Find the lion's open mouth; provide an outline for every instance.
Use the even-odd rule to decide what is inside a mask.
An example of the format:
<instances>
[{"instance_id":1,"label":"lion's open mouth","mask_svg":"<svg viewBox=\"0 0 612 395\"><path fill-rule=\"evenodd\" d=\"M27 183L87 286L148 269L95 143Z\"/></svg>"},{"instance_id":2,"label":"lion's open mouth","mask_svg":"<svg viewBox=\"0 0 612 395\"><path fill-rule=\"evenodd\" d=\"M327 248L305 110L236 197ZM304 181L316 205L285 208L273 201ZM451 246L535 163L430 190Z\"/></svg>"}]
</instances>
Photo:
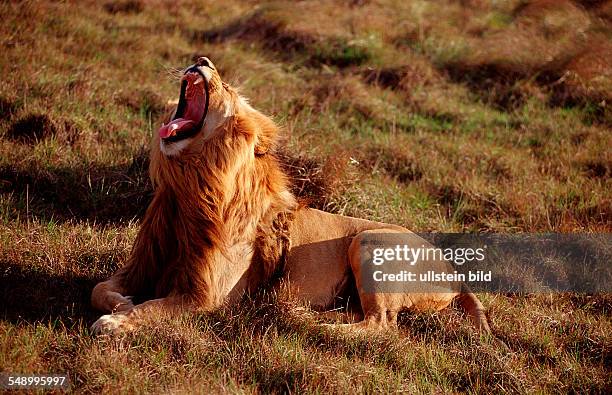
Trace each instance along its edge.
<instances>
[{"instance_id":1,"label":"lion's open mouth","mask_svg":"<svg viewBox=\"0 0 612 395\"><path fill-rule=\"evenodd\" d=\"M203 126L207 111L208 103L208 85L204 75L195 67L191 67L184 75L181 79L181 88L179 100L175 114L172 120L167 124L163 125L159 130L159 135L162 140L169 143L181 140L192 136L199 132Z\"/></svg>"}]
</instances>

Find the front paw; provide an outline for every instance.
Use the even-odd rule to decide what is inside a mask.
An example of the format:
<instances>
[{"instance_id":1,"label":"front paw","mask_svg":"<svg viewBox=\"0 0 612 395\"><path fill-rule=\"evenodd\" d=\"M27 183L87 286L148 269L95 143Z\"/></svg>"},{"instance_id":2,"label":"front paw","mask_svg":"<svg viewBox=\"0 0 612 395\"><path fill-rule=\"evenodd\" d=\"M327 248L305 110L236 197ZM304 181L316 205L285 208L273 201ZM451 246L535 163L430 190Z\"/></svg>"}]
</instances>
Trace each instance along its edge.
<instances>
[{"instance_id":1,"label":"front paw","mask_svg":"<svg viewBox=\"0 0 612 395\"><path fill-rule=\"evenodd\" d=\"M133 302L132 301L133 296L121 296L119 293L120 299L117 300L115 305L112 311L112 313L131 310L134 306Z\"/></svg>"},{"instance_id":2,"label":"front paw","mask_svg":"<svg viewBox=\"0 0 612 395\"><path fill-rule=\"evenodd\" d=\"M108 335L115 336L129 331L133 329L133 325L130 323L130 319L127 315L119 313L115 313L101 316L91 327L91 332L96 335Z\"/></svg>"},{"instance_id":3,"label":"front paw","mask_svg":"<svg viewBox=\"0 0 612 395\"><path fill-rule=\"evenodd\" d=\"M132 296L124 296L117 292L108 292L106 295L105 306L107 307L101 311L107 311L113 313L124 311L132 309L134 305L132 301Z\"/></svg>"}]
</instances>

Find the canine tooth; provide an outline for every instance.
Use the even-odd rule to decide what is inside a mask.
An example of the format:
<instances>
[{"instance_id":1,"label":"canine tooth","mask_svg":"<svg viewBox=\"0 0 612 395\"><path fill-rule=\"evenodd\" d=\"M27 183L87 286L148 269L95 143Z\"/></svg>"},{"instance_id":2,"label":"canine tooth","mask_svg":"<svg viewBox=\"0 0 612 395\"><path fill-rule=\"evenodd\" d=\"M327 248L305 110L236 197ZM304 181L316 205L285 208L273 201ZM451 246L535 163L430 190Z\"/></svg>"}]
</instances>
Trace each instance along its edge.
<instances>
[{"instance_id":1,"label":"canine tooth","mask_svg":"<svg viewBox=\"0 0 612 395\"><path fill-rule=\"evenodd\" d=\"M194 83L194 85L195 85L199 84L203 82L203 78L200 76L198 76L198 77Z\"/></svg>"}]
</instances>

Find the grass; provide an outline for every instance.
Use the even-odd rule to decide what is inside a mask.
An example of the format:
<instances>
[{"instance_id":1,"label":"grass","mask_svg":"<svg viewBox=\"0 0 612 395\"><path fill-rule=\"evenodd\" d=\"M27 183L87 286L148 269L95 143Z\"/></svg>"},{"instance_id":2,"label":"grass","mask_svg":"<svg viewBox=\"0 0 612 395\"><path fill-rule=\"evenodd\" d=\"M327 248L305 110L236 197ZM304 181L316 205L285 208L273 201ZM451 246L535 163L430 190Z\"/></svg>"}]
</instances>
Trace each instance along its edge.
<instances>
[{"instance_id":1,"label":"grass","mask_svg":"<svg viewBox=\"0 0 612 395\"><path fill-rule=\"evenodd\" d=\"M243 2L239 1L165 3L124 0L105 2L2 2L0 108L0 327L0 370L13 372L70 373L73 389L82 392L116 391L135 392L396 392L605 392L611 387L612 300L609 295L481 295L496 334L509 348L477 340L458 311L404 316L400 331L368 338L331 333L317 327L320 317L264 294L214 313L151 323L143 330L120 339L92 338L86 329L98 315L88 305L92 286L125 262L152 190L146 175L148 141L178 89L171 72L203 54L211 57L225 78L283 126L288 137L283 152L298 195L309 198L312 205L328 211L401 224L417 231L460 232L608 232L612 231L610 103L612 96L610 7L605 2L571 1L426 2L368 1Z\"/></svg>"}]
</instances>

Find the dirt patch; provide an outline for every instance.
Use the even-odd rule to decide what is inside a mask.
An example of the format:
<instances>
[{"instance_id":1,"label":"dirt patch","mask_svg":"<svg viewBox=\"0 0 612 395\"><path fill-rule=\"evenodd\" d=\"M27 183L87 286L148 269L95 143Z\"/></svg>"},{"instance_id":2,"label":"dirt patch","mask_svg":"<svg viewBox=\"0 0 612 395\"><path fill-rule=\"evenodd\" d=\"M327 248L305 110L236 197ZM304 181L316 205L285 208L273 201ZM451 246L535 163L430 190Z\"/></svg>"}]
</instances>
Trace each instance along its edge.
<instances>
[{"instance_id":1,"label":"dirt patch","mask_svg":"<svg viewBox=\"0 0 612 395\"><path fill-rule=\"evenodd\" d=\"M138 14L144 10L144 6L142 2L137 0L127 0L123 1L118 1L108 2L104 4L104 8L108 13L113 14L123 13L130 14Z\"/></svg>"},{"instance_id":2,"label":"dirt patch","mask_svg":"<svg viewBox=\"0 0 612 395\"><path fill-rule=\"evenodd\" d=\"M385 88L389 88L393 89L397 88L400 84L404 77L404 71L400 68L383 68L381 69L375 69L367 70L362 74L366 82L371 84L375 84Z\"/></svg>"},{"instance_id":3,"label":"dirt patch","mask_svg":"<svg viewBox=\"0 0 612 395\"><path fill-rule=\"evenodd\" d=\"M49 137L56 136L58 129L56 125L50 117L44 114L28 114L21 117L13 123L7 133L8 137L13 140L32 144Z\"/></svg>"},{"instance_id":4,"label":"dirt patch","mask_svg":"<svg viewBox=\"0 0 612 395\"><path fill-rule=\"evenodd\" d=\"M584 162L581 166L584 171L589 177L594 178L600 178L609 179L612 175L612 162L603 160L598 161L596 160L591 160Z\"/></svg>"},{"instance_id":5,"label":"dirt patch","mask_svg":"<svg viewBox=\"0 0 612 395\"><path fill-rule=\"evenodd\" d=\"M34 144L45 139L53 137L57 137L70 144L74 143L79 134L79 130L77 126L69 120L63 119L52 119L48 114L34 113L28 113L20 117L13 122L7 132L7 137L11 140L27 144Z\"/></svg>"}]
</instances>

